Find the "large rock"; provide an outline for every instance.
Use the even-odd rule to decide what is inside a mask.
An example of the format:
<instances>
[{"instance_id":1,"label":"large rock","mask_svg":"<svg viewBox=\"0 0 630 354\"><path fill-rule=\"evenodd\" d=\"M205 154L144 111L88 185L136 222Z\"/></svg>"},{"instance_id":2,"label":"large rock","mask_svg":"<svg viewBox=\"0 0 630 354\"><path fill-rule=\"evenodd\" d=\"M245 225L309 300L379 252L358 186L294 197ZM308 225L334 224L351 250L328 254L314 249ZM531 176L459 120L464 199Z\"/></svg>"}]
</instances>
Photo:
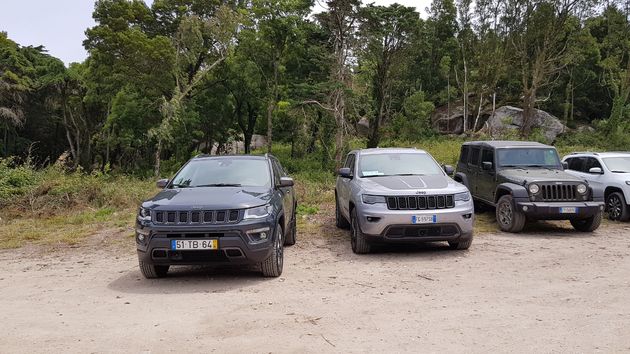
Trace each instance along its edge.
<instances>
[{"instance_id":1,"label":"large rock","mask_svg":"<svg viewBox=\"0 0 630 354\"><path fill-rule=\"evenodd\" d=\"M490 116L486 122L484 130L492 136L499 136L506 133L509 130L521 130L523 123L523 109L510 106L503 106L496 109L495 114ZM550 143L554 142L557 136L565 132L567 128L559 119L542 110L534 109L534 114L532 118L531 125L531 129L539 129Z\"/></svg>"},{"instance_id":2,"label":"large rock","mask_svg":"<svg viewBox=\"0 0 630 354\"><path fill-rule=\"evenodd\" d=\"M447 105L438 108L431 114L431 122L434 129L441 134L462 134L464 131L464 118L463 105L459 102L453 102L449 110Z\"/></svg>"},{"instance_id":3,"label":"large rock","mask_svg":"<svg viewBox=\"0 0 630 354\"><path fill-rule=\"evenodd\" d=\"M359 136L366 137L369 135L369 129L370 125L369 120L367 117L362 117L357 123L357 133Z\"/></svg>"}]
</instances>

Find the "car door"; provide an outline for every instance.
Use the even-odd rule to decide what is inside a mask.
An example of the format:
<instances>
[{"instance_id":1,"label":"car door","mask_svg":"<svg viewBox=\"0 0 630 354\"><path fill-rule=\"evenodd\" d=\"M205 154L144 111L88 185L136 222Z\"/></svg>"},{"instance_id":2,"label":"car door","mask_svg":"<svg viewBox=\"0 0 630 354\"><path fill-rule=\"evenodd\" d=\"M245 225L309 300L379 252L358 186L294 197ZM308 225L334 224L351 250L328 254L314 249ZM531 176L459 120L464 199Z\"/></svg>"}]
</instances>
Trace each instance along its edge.
<instances>
[{"instance_id":1,"label":"car door","mask_svg":"<svg viewBox=\"0 0 630 354\"><path fill-rule=\"evenodd\" d=\"M293 214L292 212L293 208L293 204L292 187L280 187L280 179L283 175L283 171L279 165L279 162L275 159L271 159L272 167L274 176L274 180L275 186L281 195L282 201L282 205L284 213L285 219L285 225L282 225L284 230L288 230Z\"/></svg>"},{"instance_id":2,"label":"car door","mask_svg":"<svg viewBox=\"0 0 630 354\"><path fill-rule=\"evenodd\" d=\"M481 151L481 159L478 167L477 185L477 193L480 199L492 202L494 201L496 174L496 167L494 150L490 148L483 148ZM487 170L484 167L484 163L491 163L491 168Z\"/></svg>"},{"instance_id":3,"label":"car door","mask_svg":"<svg viewBox=\"0 0 630 354\"><path fill-rule=\"evenodd\" d=\"M592 187L597 187L605 189L605 178L604 174L600 173L593 173L589 172L591 168L600 168L602 172L604 171L603 167L600 162L596 157L586 157L583 170L584 179L587 180Z\"/></svg>"},{"instance_id":4,"label":"car door","mask_svg":"<svg viewBox=\"0 0 630 354\"><path fill-rule=\"evenodd\" d=\"M351 182L354 177L355 171L355 163L356 155L353 153L349 153L343 166L344 168L350 168L351 174L350 178L340 177L338 178L337 191L337 197L339 202L339 206L344 217L346 217L349 221L350 217L349 212L349 208L351 189Z\"/></svg>"},{"instance_id":5,"label":"car door","mask_svg":"<svg viewBox=\"0 0 630 354\"><path fill-rule=\"evenodd\" d=\"M472 193L473 197L483 199L480 195L478 179L479 178L480 166L479 166L481 154L481 148L477 146L472 146L470 152L470 158L468 162L467 167L468 172L467 174L470 192Z\"/></svg>"}]
</instances>

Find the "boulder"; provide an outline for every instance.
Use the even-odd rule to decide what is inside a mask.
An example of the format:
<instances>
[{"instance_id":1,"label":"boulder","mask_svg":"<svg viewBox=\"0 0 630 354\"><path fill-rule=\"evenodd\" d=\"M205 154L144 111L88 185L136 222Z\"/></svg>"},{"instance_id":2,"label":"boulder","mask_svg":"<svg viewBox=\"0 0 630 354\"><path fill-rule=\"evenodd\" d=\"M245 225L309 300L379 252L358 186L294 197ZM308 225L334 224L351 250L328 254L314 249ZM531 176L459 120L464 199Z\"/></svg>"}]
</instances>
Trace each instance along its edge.
<instances>
[{"instance_id":1,"label":"boulder","mask_svg":"<svg viewBox=\"0 0 630 354\"><path fill-rule=\"evenodd\" d=\"M517 131L521 129L523 122L523 109L510 106L503 106L496 109L494 114L489 117L483 129L492 136L504 134L509 130L513 130ZM567 131L567 127L557 118L542 110L534 109L534 113L531 124L531 129L540 129L542 133L550 143L554 142L559 135Z\"/></svg>"},{"instance_id":2,"label":"boulder","mask_svg":"<svg viewBox=\"0 0 630 354\"><path fill-rule=\"evenodd\" d=\"M447 105L438 108L431 114L431 124L436 131L442 134L453 134L458 135L464 132L464 119L463 105L459 102L454 102L451 106L449 110Z\"/></svg>"},{"instance_id":3,"label":"boulder","mask_svg":"<svg viewBox=\"0 0 630 354\"><path fill-rule=\"evenodd\" d=\"M365 137L369 135L369 129L370 125L369 120L367 117L362 117L357 123L357 132L359 136L361 136Z\"/></svg>"}]
</instances>

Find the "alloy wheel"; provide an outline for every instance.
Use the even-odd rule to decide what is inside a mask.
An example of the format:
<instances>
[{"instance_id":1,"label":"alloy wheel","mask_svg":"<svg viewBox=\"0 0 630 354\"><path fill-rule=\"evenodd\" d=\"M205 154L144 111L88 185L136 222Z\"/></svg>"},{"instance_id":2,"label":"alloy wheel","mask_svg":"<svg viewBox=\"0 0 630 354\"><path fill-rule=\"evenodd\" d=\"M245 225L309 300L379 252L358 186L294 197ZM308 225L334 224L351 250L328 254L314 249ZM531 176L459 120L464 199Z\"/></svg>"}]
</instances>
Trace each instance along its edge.
<instances>
[{"instance_id":1,"label":"alloy wheel","mask_svg":"<svg viewBox=\"0 0 630 354\"><path fill-rule=\"evenodd\" d=\"M508 203L502 203L499 207L499 221L504 225L510 225L512 222L513 213L511 205Z\"/></svg>"},{"instance_id":2,"label":"alloy wheel","mask_svg":"<svg viewBox=\"0 0 630 354\"><path fill-rule=\"evenodd\" d=\"M613 195L609 197L607 206L608 212L612 220L617 220L620 218L622 211L622 203L620 199L615 195Z\"/></svg>"},{"instance_id":3,"label":"alloy wheel","mask_svg":"<svg viewBox=\"0 0 630 354\"><path fill-rule=\"evenodd\" d=\"M278 226L278 234L276 238L275 253L276 251L276 265L278 270L281 270L283 267L283 245L284 243L282 233L283 235L283 233Z\"/></svg>"}]
</instances>

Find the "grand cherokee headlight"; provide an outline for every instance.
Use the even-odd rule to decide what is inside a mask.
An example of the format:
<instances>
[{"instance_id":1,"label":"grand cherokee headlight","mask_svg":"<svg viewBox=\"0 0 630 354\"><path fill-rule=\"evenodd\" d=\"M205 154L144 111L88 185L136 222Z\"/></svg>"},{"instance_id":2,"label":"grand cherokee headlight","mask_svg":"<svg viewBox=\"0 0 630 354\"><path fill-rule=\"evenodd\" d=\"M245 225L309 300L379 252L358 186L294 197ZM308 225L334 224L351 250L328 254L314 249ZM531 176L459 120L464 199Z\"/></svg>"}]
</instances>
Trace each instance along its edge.
<instances>
[{"instance_id":1,"label":"grand cherokee headlight","mask_svg":"<svg viewBox=\"0 0 630 354\"><path fill-rule=\"evenodd\" d=\"M533 194L537 194L540 190L539 186L536 184L530 184L528 188L530 193Z\"/></svg>"},{"instance_id":2,"label":"grand cherokee headlight","mask_svg":"<svg viewBox=\"0 0 630 354\"><path fill-rule=\"evenodd\" d=\"M470 200L471 198L471 196L469 192L461 192L463 193L458 193L454 195L454 201L461 201L466 202Z\"/></svg>"},{"instance_id":3,"label":"grand cherokee headlight","mask_svg":"<svg viewBox=\"0 0 630 354\"><path fill-rule=\"evenodd\" d=\"M139 221L149 221L151 220L151 216L150 209L140 207L137 218L138 218Z\"/></svg>"},{"instance_id":4,"label":"grand cherokee headlight","mask_svg":"<svg viewBox=\"0 0 630 354\"><path fill-rule=\"evenodd\" d=\"M583 194L585 194L587 191L587 186L583 184L579 184L577 187L577 189L578 193Z\"/></svg>"},{"instance_id":5,"label":"grand cherokee headlight","mask_svg":"<svg viewBox=\"0 0 630 354\"><path fill-rule=\"evenodd\" d=\"M386 200L384 196L372 195L363 194L362 197L363 203L368 204L386 203Z\"/></svg>"},{"instance_id":6,"label":"grand cherokee headlight","mask_svg":"<svg viewBox=\"0 0 630 354\"><path fill-rule=\"evenodd\" d=\"M260 206L252 208L246 209L244 215L244 219L257 219L264 218L270 215L272 209L271 205L267 204L267 205Z\"/></svg>"}]
</instances>

